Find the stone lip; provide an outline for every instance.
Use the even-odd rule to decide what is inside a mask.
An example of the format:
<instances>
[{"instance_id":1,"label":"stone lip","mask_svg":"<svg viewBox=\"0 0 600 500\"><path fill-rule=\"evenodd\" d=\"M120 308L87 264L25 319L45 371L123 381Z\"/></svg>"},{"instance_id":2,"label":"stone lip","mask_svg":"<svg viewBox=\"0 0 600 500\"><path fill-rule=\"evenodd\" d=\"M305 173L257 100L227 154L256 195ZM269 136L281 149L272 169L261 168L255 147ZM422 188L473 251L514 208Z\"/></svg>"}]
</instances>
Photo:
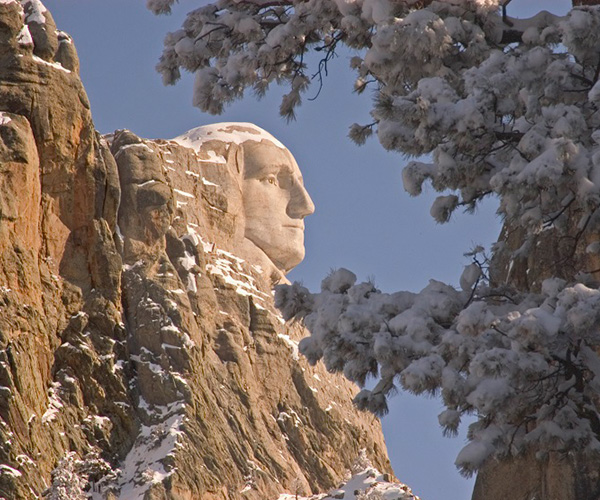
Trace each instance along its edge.
<instances>
[{"instance_id":1,"label":"stone lip","mask_svg":"<svg viewBox=\"0 0 600 500\"><path fill-rule=\"evenodd\" d=\"M239 185L224 168L239 146L214 144L214 150L198 152L166 140L147 141L126 130L102 139L94 129L88 100L77 72L77 55L68 35L56 31L50 14L37 2L0 2L0 395L0 497L26 500L65 488L69 498L119 498L269 499L286 492L313 495L337 486L362 450L380 471L391 472L379 423L372 415L358 413L350 403L355 389L340 377L329 375L322 366L310 367L297 353L297 341L305 334L300 324L285 324L273 306L271 283L283 278L241 246L240 219L242 200Z\"/></svg>"},{"instance_id":2,"label":"stone lip","mask_svg":"<svg viewBox=\"0 0 600 500\"><path fill-rule=\"evenodd\" d=\"M281 494L277 500L328 500L341 499L345 500L374 499L399 500L420 500L407 485L393 481L389 474L382 474L375 468L370 463L362 453L352 468L351 473L342 484L325 494L312 495L309 497L301 496L298 494Z\"/></svg>"}]
</instances>

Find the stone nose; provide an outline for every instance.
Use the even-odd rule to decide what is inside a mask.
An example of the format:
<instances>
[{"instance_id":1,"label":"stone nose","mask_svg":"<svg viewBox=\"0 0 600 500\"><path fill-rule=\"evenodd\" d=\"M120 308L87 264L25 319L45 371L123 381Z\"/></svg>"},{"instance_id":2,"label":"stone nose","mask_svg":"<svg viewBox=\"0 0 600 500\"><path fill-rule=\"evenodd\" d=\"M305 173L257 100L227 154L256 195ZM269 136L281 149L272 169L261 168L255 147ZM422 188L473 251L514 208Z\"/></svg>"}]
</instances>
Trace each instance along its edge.
<instances>
[{"instance_id":1,"label":"stone nose","mask_svg":"<svg viewBox=\"0 0 600 500\"><path fill-rule=\"evenodd\" d=\"M287 215L292 218L301 219L315 212L315 206L310 196L302 184L299 182L294 184L292 191L290 200L287 207Z\"/></svg>"}]
</instances>

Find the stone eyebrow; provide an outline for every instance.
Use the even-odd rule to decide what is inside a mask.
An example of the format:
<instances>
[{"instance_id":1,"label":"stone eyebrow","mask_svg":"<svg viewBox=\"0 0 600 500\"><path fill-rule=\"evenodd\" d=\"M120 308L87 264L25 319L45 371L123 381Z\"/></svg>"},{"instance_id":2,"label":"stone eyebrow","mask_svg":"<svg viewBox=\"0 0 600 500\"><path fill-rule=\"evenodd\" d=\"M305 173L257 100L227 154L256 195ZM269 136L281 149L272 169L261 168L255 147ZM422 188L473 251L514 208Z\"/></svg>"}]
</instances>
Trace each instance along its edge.
<instances>
[{"instance_id":1,"label":"stone eyebrow","mask_svg":"<svg viewBox=\"0 0 600 500\"><path fill-rule=\"evenodd\" d=\"M284 159L280 159L276 158L269 162L262 162L257 165L257 164L253 162L245 168L244 178L249 178L260 179L266 176L273 175L278 175L289 176L297 179L299 172L294 168L292 164ZM299 178L302 179L301 175Z\"/></svg>"},{"instance_id":2,"label":"stone eyebrow","mask_svg":"<svg viewBox=\"0 0 600 500\"><path fill-rule=\"evenodd\" d=\"M254 173L254 176L259 177L270 174L277 174L281 173L288 174L293 174L293 169L288 164L282 163L269 163L264 165Z\"/></svg>"}]
</instances>

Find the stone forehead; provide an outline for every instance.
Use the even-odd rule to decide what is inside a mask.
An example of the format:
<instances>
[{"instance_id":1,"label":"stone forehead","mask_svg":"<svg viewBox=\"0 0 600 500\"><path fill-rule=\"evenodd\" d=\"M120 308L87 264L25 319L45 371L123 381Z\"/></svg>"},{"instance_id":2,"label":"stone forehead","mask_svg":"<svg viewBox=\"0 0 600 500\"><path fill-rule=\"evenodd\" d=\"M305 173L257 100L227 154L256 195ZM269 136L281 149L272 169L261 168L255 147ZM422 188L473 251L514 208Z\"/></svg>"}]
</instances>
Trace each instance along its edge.
<instances>
[{"instance_id":1,"label":"stone forehead","mask_svg":"<svg viewBox=\"0 0 600 500\"><path fill-rule=\"evenodd\" d=\"M241 122L225 122L197 127L171 140L183 146L191 148L199 152L203 144L210 141L220 141L226 143L234 143L239 145L248 141L259 142L264 140L268 141L281 149L288 150L283 144L268 132L254 124Z\"/></svg>"},{"instance_id":2,"label":"stone forehead","mask_svg":"<svg viewBox=\"0 0 600 500\"><path fill-rule=\"evenodd\" d=\"M245 177L253 176L265 171L280 172L287 172L295 175L301 178L300 170L293 156L289 150L278 148L269 144L253 142L247 142L242 145L244 152L244 163L243 168Z\"/></svg>"}]
</instances>

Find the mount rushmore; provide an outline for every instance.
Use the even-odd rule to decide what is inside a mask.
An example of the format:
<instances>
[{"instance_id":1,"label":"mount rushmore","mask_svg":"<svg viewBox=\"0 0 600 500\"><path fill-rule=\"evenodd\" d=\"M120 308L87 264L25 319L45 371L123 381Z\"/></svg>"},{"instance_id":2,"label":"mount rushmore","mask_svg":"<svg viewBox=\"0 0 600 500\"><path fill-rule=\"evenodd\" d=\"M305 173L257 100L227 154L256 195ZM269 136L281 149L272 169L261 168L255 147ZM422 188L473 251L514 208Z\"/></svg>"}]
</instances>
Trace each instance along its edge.
<instances>
[{"instance_id":1,"label":"mount rushmore","mask_svg":"<svg viewBox=\"0 0 600 500\"><path fill-rule=\"evenodd\" d=\"M77 53L69 35L56 29L51 15L39 1L0 0L0 390L0 497L15 499L51 498L162 499L277 499L322 494L340 485L358 459L366 490L383 489L398 499L413 498L408 487L391 482L391 471L379 422L372 415L357 412L350 402L356 389L342 377L329 374L322 366L312 367L298 355L297 342L305 334L300 323L285 323L273 304L271 288L304 258L303 219L315 210L293 156L277 139L254 125L242 123L207 125L172 140L145 140L124 129L103 137L95 130L87 96L79 78Z\"/></svg>"}]
</instances>

